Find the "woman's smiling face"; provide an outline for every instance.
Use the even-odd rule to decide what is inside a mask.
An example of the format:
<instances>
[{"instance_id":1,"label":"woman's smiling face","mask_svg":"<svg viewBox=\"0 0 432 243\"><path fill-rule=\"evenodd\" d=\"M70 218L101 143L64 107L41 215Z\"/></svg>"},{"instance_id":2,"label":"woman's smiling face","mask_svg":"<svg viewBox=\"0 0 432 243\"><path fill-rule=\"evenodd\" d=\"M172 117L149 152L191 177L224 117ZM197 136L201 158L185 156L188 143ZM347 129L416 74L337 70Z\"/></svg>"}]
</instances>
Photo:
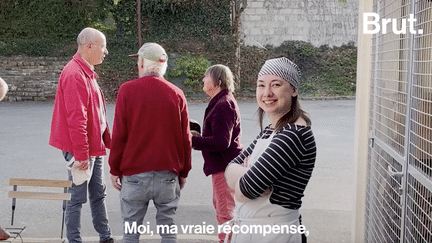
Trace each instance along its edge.
<instances>
[{"instance_id":1,"label":"woman's smiling face","mask_svg":"<svg viewBox=\"0 0 432 243\"><path fill-rule=\"evenodd\" d=\"M292 97L297 96L297 91L291 84L279 77L274 75L263 75L259 77L257 83L256 96L258 104L269 117L273 125L275 125L274 122L276 122L291 109Z\"/></svg>"}]
</instances>

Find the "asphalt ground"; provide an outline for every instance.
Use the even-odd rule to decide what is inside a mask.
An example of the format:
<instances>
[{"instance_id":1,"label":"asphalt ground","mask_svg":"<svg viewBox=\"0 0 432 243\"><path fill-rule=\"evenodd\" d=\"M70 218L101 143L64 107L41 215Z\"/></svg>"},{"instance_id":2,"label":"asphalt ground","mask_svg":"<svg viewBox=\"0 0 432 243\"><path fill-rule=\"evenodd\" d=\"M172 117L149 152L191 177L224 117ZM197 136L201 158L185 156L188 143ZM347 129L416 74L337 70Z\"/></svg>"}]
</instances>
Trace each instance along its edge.
<instances>
[{"instance_id":1,"label":"asphalt ground","mask_svg":"<svg viewBox=\"0 0 432 243\"><path fill-rule=\"evenodd\" d=\"M353 222L355 190L354 159L354 146L355 100L302 100L301 104L310 114L318 151L316 165L311 179L305 191L301 212L304 225L309 233L308 242L335 243L350 242ZM14 103L0 102L0 227L10 227L11 213L11 201L6 194L12 189L8 184L9 178L13 177L24 178L66 179L68 175L60 152L48 145L49 132L53 103L46 102ZM212 201L211 179L204 176L202 170L203 160L200 152L193 151L193 167L182 193L177 214L177 225L182 226L190 225L197 228L210 225L217 227ZM58 201L17 200L14 226L27 226L22 235L25 242L61 242L60 237L62 210L62 203ZM242 143L246 148L259 132L255 114L257 106L255 101L240 101L239 105L242 118ZM123 227L120 212L118 193L107 183L107 207L113 235L120 243ZM82 216L82 235L85 242L98 242L97 234L92 226L89 205L83 205ZM217 234L195 232L179 232L178 239L180 243L217 242ZM201 123L207 103L189 102L190 117ZM151 205L144 220L155 230L155 208ZM142 234L140 242L159 242L158 237ZM114 114L114 104L110 104L106 107L111 127ZM109 169L107 163L104 171L106 181L109 182Z\"/></svg>"}]
</instances>

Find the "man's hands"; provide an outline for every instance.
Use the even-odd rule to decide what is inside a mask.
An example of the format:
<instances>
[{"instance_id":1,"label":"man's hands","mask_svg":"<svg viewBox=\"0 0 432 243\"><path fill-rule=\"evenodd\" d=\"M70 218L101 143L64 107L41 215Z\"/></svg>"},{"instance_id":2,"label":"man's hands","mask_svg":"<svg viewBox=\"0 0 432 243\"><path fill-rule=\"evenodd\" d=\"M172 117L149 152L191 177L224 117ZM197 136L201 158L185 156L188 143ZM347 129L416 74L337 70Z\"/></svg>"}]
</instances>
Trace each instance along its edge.
<instances>
[{"instance_id":1,"label":"man's hands","mask_svg":"<svg viewBox=\"0 0 432 243\"><path fill-rule=\"evenodd\" d=\"M121 183L121 177L117 176L111 175L111 181L113 186L116 190L121 191L122 186Z\"/></svg>"},{"instance_id":2,"label":"man's hands","mask_svg":"<svg viewBox=\"0 0 432 243\"><path fill-rule=\"evenodd\" d=\"M179 183L180 189L183 189L186 182L186 178L178 176L180 177L178 177L179 179Z\"/></svg>"},{"instance_id":3,"label":"man's hands","mask_svg":"<svg viewBox=\"0 0 432 243\"><path fill-rule=\"evenodd\" d=\"M121 177L119 176L111 175L111 181L113 186L116 190L121 191L122 187ZM179 183L180 189L183 189L186 182L186 178L180 177L179 175Z\"/></svg>"},{"instance_id":4,"label":"man's hands","mask_svg":"<svg viewBox=\"0 0 432 243\"><path fill-rule=\"evenodd\" d=\"M88 159L84 161L77 161L73 162L76 163L76 168L80 170L87 170L89 167L89 159Z\"/></svg>"}]
</instances>

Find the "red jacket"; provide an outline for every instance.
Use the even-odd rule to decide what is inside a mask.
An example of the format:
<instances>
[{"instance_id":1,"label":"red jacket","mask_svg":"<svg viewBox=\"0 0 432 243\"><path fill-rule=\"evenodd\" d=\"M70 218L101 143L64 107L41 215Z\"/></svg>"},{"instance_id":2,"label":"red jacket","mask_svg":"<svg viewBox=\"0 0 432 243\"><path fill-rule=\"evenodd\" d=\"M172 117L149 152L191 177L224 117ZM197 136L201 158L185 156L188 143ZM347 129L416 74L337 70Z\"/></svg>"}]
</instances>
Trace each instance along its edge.
<instances>
[{"instance_id":1,"label":"red jacket","mask_svg":"<svg viewBox=\"0 0 432 243\"><path fill-rule=\"evenodd\" d=\"M73 58L64 68L60 76L57 88L52 118L50 139L49 144L54 147L73 154L76 160L81 161L93 156L102 156L106 155L106 148L110 148L111 136L108 125L102 134L101 118L105 118L106 122L105 104L103 94L96 80L97 74L89 68L79 54L75 54ZM102 105L99 104L99 94L102 96Z\"/></svg>"},{"instance_id":2,"label":"red jacket","mask_svg":"<svg viewBox=\"0 0 432 243\"><path fill-rule=\"evenodd\" d=\"M117 176L130 175L153 171L171 171L182 177L186 177L191 168L191 145L188 112L186 98L181 90L161 77L153 76L145 76L138 79L124 83L120 88L117 97L113 130L112 148L109 157L110 173Z\"/></svg>"}]
</instances>

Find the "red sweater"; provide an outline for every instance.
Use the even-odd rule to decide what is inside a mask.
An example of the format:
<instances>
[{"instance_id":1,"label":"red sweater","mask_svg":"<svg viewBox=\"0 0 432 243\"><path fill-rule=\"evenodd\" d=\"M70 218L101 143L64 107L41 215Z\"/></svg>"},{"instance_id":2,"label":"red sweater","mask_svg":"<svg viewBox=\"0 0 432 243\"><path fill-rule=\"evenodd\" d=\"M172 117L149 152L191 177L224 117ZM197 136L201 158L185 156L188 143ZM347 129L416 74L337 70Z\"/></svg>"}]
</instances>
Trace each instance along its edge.
<instances>
[{"instance_id":1,"label":"red sweater","mask_svg":"<svg viewBox=\"0 0 432 243\"><path fill-rule=\"evenodd\" d=\"M103 94L99 86L96 81L97 74L89 68L79 54L75 54L72 60L66 65L61 74L56 93L51 126L51 132L49 142L50 145L63 151L69 152L73 154L76 160L81 161L86 160L91 156L101 156L106 155L106 148L110 147L111 134L107 126L104 132L101 131L101 117L105 117L105 104L99 104L99 95L103 96L101 101L104 102ZM102 140L102 133L104 135Z\"/></svg>"},{"instance_id":2,"label":"red sweater","mask_svg":"<svg viewBox=\"0 0 432 243\"><path fill-rule=\"evenodd\" d=\"M117 176L137 174L152 171L172 171L182 177L186 177L191 168L191 145L188 112L186 98L181 90L161 77L153 76L145 76L138 79L124 83L119 90L116 103L113 130L113 139L109 159L110 173Z\"/></svg>"}]
</instances>

